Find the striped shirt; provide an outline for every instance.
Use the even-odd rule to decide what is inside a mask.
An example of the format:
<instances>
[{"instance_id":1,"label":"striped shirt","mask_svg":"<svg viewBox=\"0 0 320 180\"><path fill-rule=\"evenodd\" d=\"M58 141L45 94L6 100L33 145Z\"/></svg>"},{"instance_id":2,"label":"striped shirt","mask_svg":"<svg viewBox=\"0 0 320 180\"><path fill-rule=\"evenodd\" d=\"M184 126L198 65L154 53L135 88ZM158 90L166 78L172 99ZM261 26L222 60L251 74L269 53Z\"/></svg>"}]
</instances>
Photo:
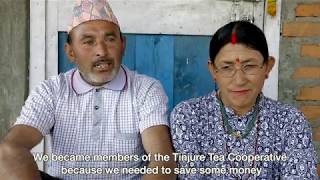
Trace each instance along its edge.
<instances>
[{"instance_id":1,"label":"striped shirt","mask_svg":"<svg viewBox=\"0 0 320 180\"><path fill-rule=\"evenodd\" d=\"M141 174L119 174L105 172L105 169L117 168L142 167L148 163L141 160L140 156L145 154L140 134L148 127L159 125L168 125L167 114L167 98L161 85L158 81L146 76L138 74L122 66L117 75L113 80L102 87L95 87L88 84L82 79L78 70L73 69L56 77L51 78L45 81L41 84L30 94L23 107L20 115L17 119L15 125L22 124L31 126L37 129L44 135L50 134L52 138L52 151L50 161L48 161L48 173L53 176L65 179L141 179ZM76 155L88 158L78 160L70 159ZM64 160L56 159L59 154ZM78 175L74 174L71 170L77 170ZM69 172L65 168L72 168ZM100 168L102 172L97 172Z\"/></svg>"}]
</instances>

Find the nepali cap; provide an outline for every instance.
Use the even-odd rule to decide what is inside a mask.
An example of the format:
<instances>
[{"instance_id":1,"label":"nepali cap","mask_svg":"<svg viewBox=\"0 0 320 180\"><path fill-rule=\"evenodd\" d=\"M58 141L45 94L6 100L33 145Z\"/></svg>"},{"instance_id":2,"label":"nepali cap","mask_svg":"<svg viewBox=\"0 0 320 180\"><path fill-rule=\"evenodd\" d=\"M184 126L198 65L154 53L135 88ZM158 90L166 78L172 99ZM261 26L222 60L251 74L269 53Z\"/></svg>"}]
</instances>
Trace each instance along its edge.
<instances>
[{"instance_id":1,"label":"nepali cap","mask_svg":"<svg viewBox=\"0 0 320 180\"><path fill-rule=\"evenodd\" d=\"M71 23L68 27L68 33L74 28L80 24L91 20L103 20L111 22L120 27L118 21L111 8L107 0L76 0L76 3L73 10L73 15Z\"/></svg>"}]
</instances>

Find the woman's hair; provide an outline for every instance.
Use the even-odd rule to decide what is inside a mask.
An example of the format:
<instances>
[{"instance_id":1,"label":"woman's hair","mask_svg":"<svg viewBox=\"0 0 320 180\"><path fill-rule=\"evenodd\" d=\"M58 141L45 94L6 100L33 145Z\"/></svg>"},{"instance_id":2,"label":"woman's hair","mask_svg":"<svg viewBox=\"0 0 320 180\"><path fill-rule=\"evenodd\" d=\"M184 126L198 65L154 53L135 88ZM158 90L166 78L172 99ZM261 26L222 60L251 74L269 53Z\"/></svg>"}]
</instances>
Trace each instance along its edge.
<instances>
[{"instance_id":1,"label":"woman's hair","mask_svg":"<svg viewBox=\"0 0 320 180\"><path fill-rule=\"evenodd\" d=\"M268 47L266 39L264 34L262 30L255 25L249 22L245 21L235 21L227 24L220 28L213 36L210 42L210 46L209 53L211 61L214 62L215 59L219 51L227 44L232 42L232 39L233 33L235 37L236 35L236 43L242 44L247 46L248 47L258 51L261 53L264 59L264 62L266 62L269 56Z\"/></svg>"}]
</instances>

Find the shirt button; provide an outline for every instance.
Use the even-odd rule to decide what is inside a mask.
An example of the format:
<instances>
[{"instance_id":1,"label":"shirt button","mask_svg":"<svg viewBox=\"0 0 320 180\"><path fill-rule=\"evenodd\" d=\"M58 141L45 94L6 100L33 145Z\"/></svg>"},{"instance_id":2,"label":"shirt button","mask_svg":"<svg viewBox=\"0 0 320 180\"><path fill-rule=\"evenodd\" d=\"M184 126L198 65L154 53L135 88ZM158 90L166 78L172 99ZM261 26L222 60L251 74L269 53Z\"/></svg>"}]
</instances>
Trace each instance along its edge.
<instances>
[{"instance_id":1,"label":"shirt button","mask_svg":"<svg viewBox=\"0 0 320 180\"><path fill-rule=\"evenodd\" d=\"M97 110L99 109L99 106L95 105L97 106L94 106L94 109Z\"/></svg>"}]
</instances>

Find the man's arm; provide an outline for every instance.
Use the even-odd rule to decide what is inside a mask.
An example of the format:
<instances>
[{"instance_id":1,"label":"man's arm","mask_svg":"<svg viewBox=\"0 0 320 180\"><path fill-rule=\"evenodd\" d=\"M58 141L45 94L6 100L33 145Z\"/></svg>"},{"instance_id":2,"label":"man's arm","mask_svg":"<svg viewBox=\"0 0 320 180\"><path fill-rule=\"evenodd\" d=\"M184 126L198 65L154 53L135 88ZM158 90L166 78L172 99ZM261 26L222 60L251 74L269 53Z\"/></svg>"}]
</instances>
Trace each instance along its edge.
<instances>
[{"instance_id":1,"label":"man's arm","mask_svg":"<svg viewBox=\"0 0 320 180\"><path fill-rule=\"evenodd\" d=\"M41 133L36 129L30 126L20 125L16 125L11 129L7 135L0 144L0 177L7 180L16 180L20 179L27 180L41 180L36 163L30 151L33 147L39 143L43 137Z\"/></svg>"},{"instance_id":2,"label":"man's arm","mask_svg":"<svg viewBox=\"0 0 320 180\"><path fill-rule=\"evenodd\" d=\"M175 179L176 176L175 176L173 172L173 168L177 166L172 156L173 150L173 149L170 136L168 127L164 125L159 125L157 126L153 126L144 130L142 133L142 142L145 150L147 154L151 153L151 160L148 166L149 168L158 167L159 169L159 174L155 175L147 175L143 176L143 179L150 179L154 180L159 179L164 179L166 180L171 179ZM157 162L154 158L154 155L158 153L161 155L168 155L170 156L169 161L159 161L159 158ZM166 174L161 174L161 167L171 168L171 174L165 175Z\"/></svg>"},{"instance_id":3,"label":"man's arm","mask_svg":"<svg viewBox=\"0 0 320 180\"><path fill-rule=\"evenodd\" d=\"M4 138L2 143L8 143L17 145L19 147L24 148L30 150L41 141L43 137L41 133L36 129L30 126L22 125L15 125Z\"/></svg>"}]
</instances>

